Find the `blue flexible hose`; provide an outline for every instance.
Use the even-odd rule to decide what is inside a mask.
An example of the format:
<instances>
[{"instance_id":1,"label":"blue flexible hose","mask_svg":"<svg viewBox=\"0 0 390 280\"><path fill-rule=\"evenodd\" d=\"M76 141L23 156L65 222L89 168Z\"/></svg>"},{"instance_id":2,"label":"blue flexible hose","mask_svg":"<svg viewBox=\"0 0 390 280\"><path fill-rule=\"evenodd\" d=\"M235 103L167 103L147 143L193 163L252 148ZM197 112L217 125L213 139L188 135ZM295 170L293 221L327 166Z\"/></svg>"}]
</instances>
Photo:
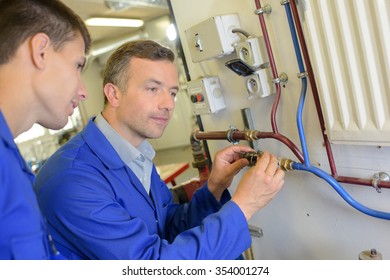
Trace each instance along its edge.
<instances>
[{"instance_id":1,"label":"blue flexible hose","mask_svg":"<svg viewBox=\"0 0 390 280\"><path fill-rule=\"evenodd\" d=\"M297 114L296 116L298 131L300 139L302 151L304 159L304 163L306 166L310 166L310 161L306 141L303 125L302 117L303 113L303 109L305 101L307 88L307 80L306 76L301 78L301 83L302 83L300 99L298 105ZM298 64L300 73L304 75L305 71L303 60L301 53L296 31L293 20L291 9L289 4L286 4L285 7L293 43Z\"/></svg>"},{"instance_id":2,"label":"blue flexible hose","mask_svg":"<svg viewBox=\"0 0 390 280\"><path fill-rule=\"evenodd\" d=\"M390 220L390 213L383 212L371 209L361 204L352 198L339 184L333 177L324 171L314 166L307 166L301 163L294 162L291 167L295 170L302 170L310 172L319 177L323 179L330 184L343 199L349 204L356 209L368 215L379 218L383 219Z\"/></svg>"}]
</instances>

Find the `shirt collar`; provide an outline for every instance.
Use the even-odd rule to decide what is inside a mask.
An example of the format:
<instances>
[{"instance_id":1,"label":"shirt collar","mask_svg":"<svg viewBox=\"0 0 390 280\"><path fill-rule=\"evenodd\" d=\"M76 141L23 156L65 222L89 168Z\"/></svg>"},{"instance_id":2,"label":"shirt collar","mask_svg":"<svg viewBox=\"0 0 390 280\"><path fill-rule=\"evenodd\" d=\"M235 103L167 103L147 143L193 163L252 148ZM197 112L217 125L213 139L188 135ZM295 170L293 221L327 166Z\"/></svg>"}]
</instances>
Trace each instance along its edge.
<instances>
[{"instance_id":1,"label":"shirt collar","mask_svg":"<svg viewBox=\"0 0 390 280\"><path fill-rule=\"evenodd\" d=\"M142 142L138 148L135 147L123 138L104 118L101 113L96 116L94 122L98 128L108 140L111 144L122 160L128 165L137 159L147 158L151 162L155 156L155 152L151 144L146 140Z\"/></svg>"}]
</instances>

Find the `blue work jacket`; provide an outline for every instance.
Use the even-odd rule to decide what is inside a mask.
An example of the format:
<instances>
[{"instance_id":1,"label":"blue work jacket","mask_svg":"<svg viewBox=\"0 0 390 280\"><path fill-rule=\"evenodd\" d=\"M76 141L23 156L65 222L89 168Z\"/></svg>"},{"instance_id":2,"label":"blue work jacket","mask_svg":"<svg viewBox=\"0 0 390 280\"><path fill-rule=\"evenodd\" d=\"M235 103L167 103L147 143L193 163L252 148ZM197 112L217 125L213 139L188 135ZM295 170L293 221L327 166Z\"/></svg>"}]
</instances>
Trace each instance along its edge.
<instances>
[{"instance_id":1,"label":"blue work jacket","mask_svg":"<svg viewBox=\"0 0 390 280\"><path fill-rule=\"evenodd\" d=\"M50 244L44 220L41 214L33 188L34 175L22 157L15 143L11 132L0 110L0 259L53 259L57 258Z\"/></svg>"},{"instance_id":2,"label":"blue work jacket","mask_svg":"<svg viewBox=\"0 0 390 280\"><path fill-rule=\"evenodd\" d=\"M250 246L251 240L246 219L237 205L231 201L228 191L224 192L221 202L217 201L205 185L197 191L190 203L182 205L173 202L172 194L153 167L151 179L151 192L149 196L137 177L121 159L106 138L91 120L84 130L59 149L44 165L37 175L35 187L41 208L46 217L57 248L67 257L73 259L235 259Z\"/></svg>"}]
</instances>

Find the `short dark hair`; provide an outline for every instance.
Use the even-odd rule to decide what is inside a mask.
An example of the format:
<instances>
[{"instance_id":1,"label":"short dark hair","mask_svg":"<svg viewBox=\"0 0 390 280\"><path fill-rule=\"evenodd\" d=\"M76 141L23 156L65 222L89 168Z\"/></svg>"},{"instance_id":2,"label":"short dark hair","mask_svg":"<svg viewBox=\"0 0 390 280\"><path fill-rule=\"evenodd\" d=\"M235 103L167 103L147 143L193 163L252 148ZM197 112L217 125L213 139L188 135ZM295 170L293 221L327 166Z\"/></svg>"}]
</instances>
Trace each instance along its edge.
<instances>
[{"instance_id":1,"label":"short dark hair","mask_svg":"<svg viewBox=\"0 0 390 280\"><path fill-rule=\"evenodd\" d=\"M84 41L85 47L85 53L87 54L91 45L91 40L89 32L82 19L72 10L60 1L56 0L0 0L0 65L9 61L13 56L20 45L27 39L35 34L42 32L48 35L52 42L54 50L59 50L65 42L72 40L80 33Z\"/></svg>"},{"instance_id":2,"label":"short dark hair","mask_svg":"<svg viewBox=\"0 0 390 280\"><path fill-rule=\"evenodd\" d=\"M125 43L115 50L113 54L109 58L105 66L103 77L103 86L110 82L115 85L122 91L126 91L128 81L130 77L130 73L128 73L128 66L132 58L134 57L156 61L161 60L166 60L172 62L175 60L175 56L172 50L152 40L138 40ZM105 104L108 102L105 99Z\"/></svg>"}]
</instances>

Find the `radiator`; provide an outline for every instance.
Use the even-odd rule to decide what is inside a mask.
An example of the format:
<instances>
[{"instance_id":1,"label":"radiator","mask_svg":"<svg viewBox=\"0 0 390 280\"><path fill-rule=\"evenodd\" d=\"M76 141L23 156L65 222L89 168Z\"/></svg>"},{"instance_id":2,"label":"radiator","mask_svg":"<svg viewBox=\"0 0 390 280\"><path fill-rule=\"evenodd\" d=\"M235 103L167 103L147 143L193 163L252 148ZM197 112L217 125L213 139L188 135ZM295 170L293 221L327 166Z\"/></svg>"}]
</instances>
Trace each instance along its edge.
<instances>
[{"instance_id":1,"label":"radiator","mask_svg":"<svg viewBox=\"0 0 390 280\"><path fill-rule=\"evenodd\" d=\"M390 35L390 0L300 0L298 4L310 56L320 97L321 104L324 115L327 135L332 143L341 144L352 144L390 146Z\"/></svg>"}]
</instances>

